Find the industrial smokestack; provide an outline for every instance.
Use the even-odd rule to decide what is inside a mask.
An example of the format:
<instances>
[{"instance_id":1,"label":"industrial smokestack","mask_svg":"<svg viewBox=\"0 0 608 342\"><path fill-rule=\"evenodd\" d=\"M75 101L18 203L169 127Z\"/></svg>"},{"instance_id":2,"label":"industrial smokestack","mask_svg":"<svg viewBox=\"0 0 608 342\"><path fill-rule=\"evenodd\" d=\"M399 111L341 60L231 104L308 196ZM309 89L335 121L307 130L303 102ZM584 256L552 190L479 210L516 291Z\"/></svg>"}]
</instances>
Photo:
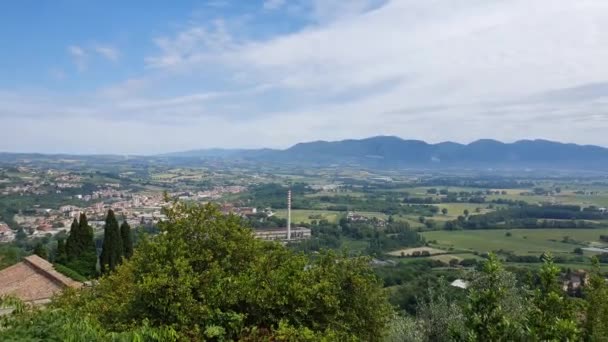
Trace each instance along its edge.
<instances>
[{"instance_id":1,"label":"industrial smokestack","mask_svg":"<svg viewBox=\"0 0 608 342\"><path fill-rule=\"evenodd\" d=\"M291 239L291 198L292 196L290 188L288 191L287 204L288 215L287 220L287 240L290 241Z\"/></svg>"}]
</instances>

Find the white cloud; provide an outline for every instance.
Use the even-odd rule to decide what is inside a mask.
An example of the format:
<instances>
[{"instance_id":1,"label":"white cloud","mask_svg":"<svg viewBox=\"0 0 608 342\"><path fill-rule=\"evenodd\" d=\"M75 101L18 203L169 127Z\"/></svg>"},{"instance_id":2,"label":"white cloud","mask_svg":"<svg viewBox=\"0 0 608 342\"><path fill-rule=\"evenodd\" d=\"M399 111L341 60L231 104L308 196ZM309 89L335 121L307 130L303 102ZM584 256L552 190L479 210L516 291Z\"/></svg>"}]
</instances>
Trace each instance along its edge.
<instances>
[{"instance_id":1,"label":"white cloud","mask_svg":"<svg viewBox=\"0 0 608 342\"><path fill-rule=\"evenodd\" d=\"M280 8L285 5L286 1L284 0L265 0L263 4L263 8L267 10L275 10Z\"/></svg>"},{"instance_id":2,"label":"white cloud","mask_svg":"<svg viewBox=\"0 0 608 342\"><path fill-rule=\"evenodd\" d=\"M68 53L71 55L72 59L78 70L82 72L82 71L86 70L87 66L87 57L88 55L86 51L80 46L76 45L72 45L68 47Z\"/></svg>"},{"instance_id":3,"label":"white cloud","mask_svg":"<svg viewBox=\"0 0 608 342\"><path fill-rule=\"evenodd\" d=\"M97 45L93 47L93 50L99 54L101 56L109 60L114 62L118 60L120 56L120 51L116 48L109 46Z\"/></svg>"},{"instance_id":4,"label":"white cloud","mask_svg":"<svg viewBox=\"0 0 608 342\"><path fill-rule=\"evenodd\" d=\"M523 138L540 138L606 145L604 132L608 124L608 97L602 84L608 84L608 35L608 2L601 0L465 0L319 1L310 0L307 18L314 18L312 24L295 32L262 39L234 30L227 19L189 27L172 35L168 34L156 39L157 53L146 57L146 74L77 99L48 96L20 97L0 93L0 126L17 116L34 117L44 123L43 113L57 116L48 119L50 125L59 118L66 119L65 128L73 126L68 116L86 122L122 122L131 134L124 141L104 142L104 152L167 150L215 146L238 147L283 147L304 140L354 138L384 134L435 141L450 140L465 142L480 138L494 138L510 141ZM19 127L14 138L0 142L0 150L28 145L26 132ZM74 45L69 52L77 62L92 56L93 51ZM36 133L48 140L56 129Z\"/></svg>"}]
</instances>

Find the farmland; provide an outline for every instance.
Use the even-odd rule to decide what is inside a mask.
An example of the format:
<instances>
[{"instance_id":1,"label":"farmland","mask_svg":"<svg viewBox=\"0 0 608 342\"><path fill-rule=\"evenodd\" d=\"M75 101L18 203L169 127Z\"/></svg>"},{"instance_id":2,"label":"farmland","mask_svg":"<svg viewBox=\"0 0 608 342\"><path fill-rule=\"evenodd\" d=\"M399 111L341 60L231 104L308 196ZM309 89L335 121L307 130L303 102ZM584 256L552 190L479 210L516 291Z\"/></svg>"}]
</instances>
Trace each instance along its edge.
<instances>
[{"instance_id":1,"label":"farmland","mask_svg":"<svg viewBox=\"0 0 608 342\"><path fill-rule=\"evenodd\" d=\"M599 241L599 236L608 234L608 229L511 229L507 230L498 229L496 230L454 231L440 231L424 232L423 234L427 241L431 241L431 245L440 248L482 253L501 250L511 252L520 255L533 255L537 256L545 252L550 252L556 255L571 255L574 248L592 245L601 247L606 246Z\"/></svg>"}]
</instances>

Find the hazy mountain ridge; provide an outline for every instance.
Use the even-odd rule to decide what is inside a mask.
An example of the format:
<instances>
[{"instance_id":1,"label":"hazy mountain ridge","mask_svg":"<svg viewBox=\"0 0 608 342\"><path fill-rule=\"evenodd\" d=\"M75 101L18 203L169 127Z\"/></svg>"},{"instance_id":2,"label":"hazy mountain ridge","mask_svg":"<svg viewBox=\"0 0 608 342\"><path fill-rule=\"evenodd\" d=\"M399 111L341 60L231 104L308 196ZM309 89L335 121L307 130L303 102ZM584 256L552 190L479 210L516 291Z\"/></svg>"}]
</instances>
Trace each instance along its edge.
<instances>
[{"instance_id":1,"label":"hazy mountain ridge","mask_svg":"<svg viewBox=\"0 0 608 342\"><path fill-rule=\"evenodd\" d=\"M418 140L407 140L392 136L378 136L364 139L352 139L337 141L318 141L299 143L285 150L265 149L204 149L162 154L150 156L86 155L78 156L62 154L51 155L35 154L0 153L0 162L13 162L26 159L63 160L71 159L80 160L89 160L93 159L117 162L126 160L142 162L163 160L176 164L184 163L188 164L205 162L205 160L242 161L254 163L270 163L291 164L307 166L352 165L381 169L404 168L540 168L608 170L608 148L591 145L581 145L543 140L522 140L511 143L505 143L490 139L481 139L468 144L462 144L448 141L433 144Z\"/></svg>"},{"instance_id":2,"label":"hazy mountain ridge","mask_svg":"<svg viewBox=\"0 0 608 342\"><path fill-rule=\"evenodd\" d=\"M448 142L431 144L418 140L406 140L395 137L382 136L358 140L346 140L333 142L321 141L297 144L287 150L271 152L257 157L271 161L279 161L295 163L326 164L359 164L371 167L387 168L394 167L493 167L524 168L528 167L587 168L602 169L608 167L608 149L597 146L569 144L542 140L522 140L511 143L503 143L495 140L483 139L467 144Z\"/></svg>"}]
</instances>

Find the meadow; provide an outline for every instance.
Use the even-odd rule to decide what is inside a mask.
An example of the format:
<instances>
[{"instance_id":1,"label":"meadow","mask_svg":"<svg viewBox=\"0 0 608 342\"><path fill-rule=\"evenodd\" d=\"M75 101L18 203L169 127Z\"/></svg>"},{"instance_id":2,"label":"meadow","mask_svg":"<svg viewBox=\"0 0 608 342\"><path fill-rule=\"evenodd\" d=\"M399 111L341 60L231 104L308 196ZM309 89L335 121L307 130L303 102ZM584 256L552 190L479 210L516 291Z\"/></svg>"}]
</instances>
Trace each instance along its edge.
<instances>
[{"instance_id":1,"label":"meadow","mask_svg":"<svg viewBox=\"0 0 608 342\"><path fill-rule=\"evenodd\" d=\"M336 211L319 210L299 209L293 209L291 215L292 213L292 221L294 224L301 223L309 223L313 220L324 219L331 223L337 223L341 214L340 212ZM280 218L287 218L287 209L280 209L275 211L275 215ZM319 217L317 218L310 218L312 217Z\"/></svg>"},{"instance_id":2,"label":"meadow","mask_svg":"<svg viewBox=\"0 0 608 342\"><path fill-rule=\"evenodd\" d=\"M438 231L422 232L427 241L432 241L431 246L443 249L483 253L500 250L513 252L517 255L539 255L545 252L550 252L556 255L572 255L574 249L578 247L593 246L605 247L599 240L599 235L608 235L608 229L512 229L508 230L502 229L495 230ZM592 254L590 251L585 253Z\"/></svg>"}]
</instances>

